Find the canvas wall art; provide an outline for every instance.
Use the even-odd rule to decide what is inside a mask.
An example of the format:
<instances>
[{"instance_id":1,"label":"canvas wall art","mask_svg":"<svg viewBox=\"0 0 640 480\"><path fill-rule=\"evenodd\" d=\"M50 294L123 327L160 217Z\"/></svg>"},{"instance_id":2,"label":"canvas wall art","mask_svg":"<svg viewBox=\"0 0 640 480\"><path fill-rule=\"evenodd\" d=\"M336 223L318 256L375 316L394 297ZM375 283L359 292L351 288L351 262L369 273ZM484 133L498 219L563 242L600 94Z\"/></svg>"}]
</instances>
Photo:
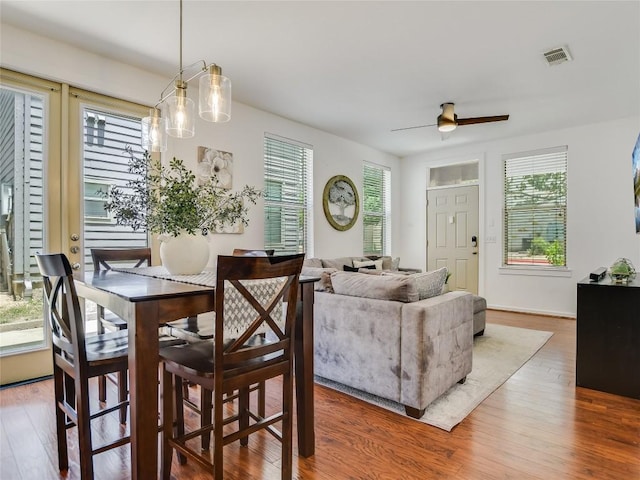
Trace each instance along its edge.
<instances>
[{"instance_id":1,"label":"canvas wall art","mask_svg":"<svg viewBox=\"0 0 640 480\"><path fill-rule=\"evenodd\" d=\"M633 180L634 184L635 203L635 221L636 233L640 235L640 135L639 135L632 153Z\"/></svg>"},{"instance_id":2,"label":"canvas wall art","mask_svg":"<svg viewBox=\"0 0 640 480\"><path fill-rule=\"evenodd\" d=\"M198 149L197 160L198 158L196 175L198 184L201 185L207 182L214 177L216 186L225 189L231 189L232 185L233 169L233 153L202 146L199 146Z\"/></svg>"}]
</instances>

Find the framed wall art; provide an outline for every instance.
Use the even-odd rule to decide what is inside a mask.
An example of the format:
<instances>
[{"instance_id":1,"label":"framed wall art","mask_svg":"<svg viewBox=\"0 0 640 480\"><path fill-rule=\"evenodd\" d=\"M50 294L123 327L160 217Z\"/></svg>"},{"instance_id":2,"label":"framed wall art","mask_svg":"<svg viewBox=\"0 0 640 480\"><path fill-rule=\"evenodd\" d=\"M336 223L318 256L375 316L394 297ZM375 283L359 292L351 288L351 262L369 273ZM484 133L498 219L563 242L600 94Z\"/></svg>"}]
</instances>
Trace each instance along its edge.
<instances>
[{"instance_id":1,"label":"framed wall art","mask_svg":"<svg viewBox=\"0 0 640 480\"><path fill-rule=\"evenodd\" d=\"M355 223L357 219L359 211L359 198L357 190L352 181L347 177L343 175L337 175L329 179L325 187L323 193L323 207L326 219L335 230L345 231L351 228Z\"/></svg>"},{"instance_id":2,"label":"framed wall art","mask_svg":"<svg viewBox=\"0 0 640 480\"><path fill-rule=\"evenodd\" d=\"M201 185L209 181L211 177L216 177L216 187L224 189L231 189L232 185L233 171L233 153L202 146L199 146L197 155L197 172L196 172L198 184Z\"/></svg>"}]
</instances>

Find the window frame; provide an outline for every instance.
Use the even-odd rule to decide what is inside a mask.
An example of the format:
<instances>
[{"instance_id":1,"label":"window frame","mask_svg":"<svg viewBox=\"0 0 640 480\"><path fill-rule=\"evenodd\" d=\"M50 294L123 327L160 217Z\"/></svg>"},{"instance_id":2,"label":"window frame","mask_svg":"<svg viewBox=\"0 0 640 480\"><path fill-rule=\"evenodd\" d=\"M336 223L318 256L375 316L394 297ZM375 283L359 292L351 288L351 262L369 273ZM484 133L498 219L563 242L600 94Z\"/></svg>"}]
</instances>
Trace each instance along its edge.
<instances>
[{"instance_id":1,"label":"window frame","mask_svg":"<svg viewBox=\"0 0 640 480\"><path fill-rule=\"evenodd\" d=\"M570 276L567 251L568 149L567 145L503 155L503 189L502 200L503 204L502 265L499 269L500 273L520 275ZM531 229L531 243L536 236L542 237L539 228L535 222L535 212L541 212L543 216L554 212L562 218L562 249L561 256L564 264L553 264L544 251L541 255L547 256L546 262L541 260L536 261L534 254L529 250L531 261L515 262L510 250L514 237L513 232L510 233L510 216L519 210L512 205L517 199L516 194L510 197L507 190L509 179L518 178L525 182L530 177L549 173L560 174L563 181L562 192L553 198L554 204L541 206L532 205L529 210L534 217L531 224L523 223L523 228ZM518 175L509 175L508 170L519 169L525 172ZM528 187L536 194L541 191L536 189L532 181ZM525 173L528 168L533 173ZM554 241L559 238L556 233Z\"/></svg>"},{"instance_id":2,"label":"window frame","mask_svg":"<svg viewBox=\"0 0 640 480\"><path fill-rule=\"evenodd\" d=\"M274 249L276 253L305 253L309 257L313 255L313 184L312 180L313 164L313 147L298 141L265 132L264 139L264 179L265 185L264 208L264 249ZM298 244L295 252L288 241L287 234L291 219L287 217L296 212L303 215L302 222L302 238L295 239ZM267 217L267 210L274 207L280 209L280 242L276 244L270 241L268 232L272 226ZM268 182L280 184L278 200L270 198L266 186ZM296 168L298 161L304 162L300 169ZM284 175L285 170L289 173L296 171L295 175ZM272 171L278 168L282 171L280 175ZM296 227L296 231L300 230L299 222Z\"/></svg>"},{"instance_id":3,"label":"window frame","mask_svg":"<svg viewBox=\"0 0 640 480\"><path fill-rule=\"evenodd\" d=\"M368 162L363 162L362 199L363 246L363 255L390 255L391 249L391 170L389 167ZM380 210L367 210L368 200L368 189L374 187L373 183L367 181L367 170L375 170L376 174L382 174L381 185L381 191L377 191L377 197L382 197L382 205ZM373 247L373 238L368 245L366 222L367 218L380 218L382 226L381 239L381 247L379 251L368 246Z\"/></svg>"}]
</instances>

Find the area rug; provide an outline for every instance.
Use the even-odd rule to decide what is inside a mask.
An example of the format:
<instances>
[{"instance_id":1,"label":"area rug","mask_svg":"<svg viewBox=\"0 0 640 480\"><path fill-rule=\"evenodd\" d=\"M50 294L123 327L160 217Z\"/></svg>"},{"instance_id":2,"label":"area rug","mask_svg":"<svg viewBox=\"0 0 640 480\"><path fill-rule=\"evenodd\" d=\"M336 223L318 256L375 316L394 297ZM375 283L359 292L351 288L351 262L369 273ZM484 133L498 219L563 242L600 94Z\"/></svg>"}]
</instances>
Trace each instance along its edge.
<instances>
[{"instance_id":1,"label":"area rug","mask_svg":"<svg viewBox=\"0 0 640 480\"><path fill-rule=\"evenodd\" d=\"M449 431L459 423L485 399L524 365L549 339L554 333L487 323L484 336L474 338L473 357L473 369L464 384L457 384L429 405L424 415L419 421ZM352 388L327 379L315 376L316 383L326 386L395 412L405 415L403 405Z\"/></svg>"}]
</instances>

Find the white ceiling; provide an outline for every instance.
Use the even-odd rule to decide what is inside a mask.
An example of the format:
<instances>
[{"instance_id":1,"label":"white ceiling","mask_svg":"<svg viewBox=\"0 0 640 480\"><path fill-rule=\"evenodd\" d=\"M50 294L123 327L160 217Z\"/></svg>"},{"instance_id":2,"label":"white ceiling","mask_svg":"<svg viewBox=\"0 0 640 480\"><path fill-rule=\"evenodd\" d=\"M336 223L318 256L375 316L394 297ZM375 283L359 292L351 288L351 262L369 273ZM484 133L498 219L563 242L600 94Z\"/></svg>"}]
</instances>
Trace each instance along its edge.
<instances>
[{"instance_id":1,"label":"white ceiling","mask_svg":"<svg viewBox=\"0 0 640 480\"><path fill-rule=\"evenodd\" d=\"M636 1L429 2L425 1L334 2L208 1L184 0L184 65L203 59L220 65L232 82L234 100L400 156L428 150L625 117L640 115L640 2ZM179 54L179 1L0 1L1 21L164 75L168 81L177 73ZM442 102L455 102L459 117L511 114L510 121L459 127L444 143L435 127L395 132L390 129L435 122ZM543 59L542 51L567 44L575 61L550 68Z\"/></svg>"}]
</instances>

